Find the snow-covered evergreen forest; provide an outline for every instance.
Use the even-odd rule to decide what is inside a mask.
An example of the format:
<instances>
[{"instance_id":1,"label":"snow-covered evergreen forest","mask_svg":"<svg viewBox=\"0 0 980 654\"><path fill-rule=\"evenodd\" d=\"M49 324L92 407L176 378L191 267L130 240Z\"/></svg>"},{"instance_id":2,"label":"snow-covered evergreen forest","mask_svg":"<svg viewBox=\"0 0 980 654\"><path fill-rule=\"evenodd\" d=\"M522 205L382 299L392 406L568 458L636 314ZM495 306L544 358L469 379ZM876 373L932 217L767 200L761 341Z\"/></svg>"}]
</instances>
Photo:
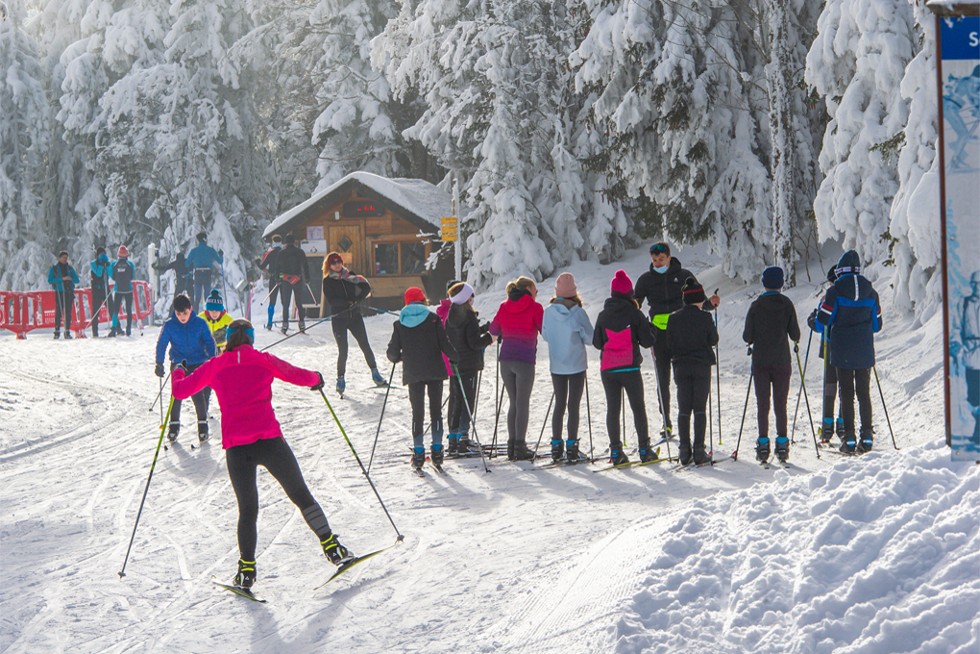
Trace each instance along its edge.
<instances>
[{"instance_id":1,"label":"snow-covered evergreen forest","mask_svg":"<svg viewBox=\"0 0 980 654\"><path fill-rule=\"evenodd\" d=\"M567 0L563 2L419 0L3 0L0 38L0 289L45 288L44 272L63 247L77 264L91 259L96 245L129 245L140 276L146 276L145 247L155 242L165 258L188 248L201 228L223 252L229 285L252 275L262 228L276 216L355 169L449 185L454 174L460 183L470 282L486 288L519 270L543 279L577 259L616 260L629 247L662 235L676 243L706 242L729 275L750 278L765 264L781 264L790 271L829 238L861 253L867 270L899 306L925 313L939 301L934 21L923 0Z\"/></svg>"}]
</instances>

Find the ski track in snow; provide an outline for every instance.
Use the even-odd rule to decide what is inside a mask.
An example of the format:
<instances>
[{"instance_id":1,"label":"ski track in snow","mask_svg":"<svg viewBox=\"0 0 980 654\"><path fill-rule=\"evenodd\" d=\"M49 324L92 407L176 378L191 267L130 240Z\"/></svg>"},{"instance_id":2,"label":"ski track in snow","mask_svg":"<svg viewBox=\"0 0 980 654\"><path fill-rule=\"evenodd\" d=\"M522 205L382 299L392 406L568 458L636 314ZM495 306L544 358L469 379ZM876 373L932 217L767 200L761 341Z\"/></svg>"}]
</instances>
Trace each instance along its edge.
<instances>
[{"instance_id":1,"label":"ski track in snow","mask_svg":"<svg viewBox=\"0 0 980 654\"><path fill-rule=\"evenodd\" d=\"M160 387L152 372L156 327L142 337L51 342L48 334L33 334L24 342L0 335L5 371L0 382L0 568L0 648L2 652L483 652L977 652L979 635L978 472L971 464L950 464L942 439L940 320L920 325L885 308L885 331L877 338L878 370L900 451L893 450L873 377L877 452L856 459L814 452L805 402L800 404L790 470L763 470L754 464L755 406L751 394L737 461L724 460L714 467L674 473L671 463L594 475L595 464L533 471L534 465L488 458L489 474L479 458L447 461L445 476L426 466L426 480L409 471L410 409L396 370L370 475L405 541L314 592L331 571L302 518L267 472L259 473L258 591L270 604L245 602L208 582L232 577L237 559L235 498L228 481L216 423L209 443L197 448L192 403L185 402L180 442L160 452L123 580L118 578L160 433L160 409L151 405ZM308 483L344 544L362 553L393 542L396 535L318 393L276 383L272 402ZM750 366L740 335L745 311L759 290L727 280L695 249L679 255L708 289L721 288L721 435L715 403L711 421L716 459L729 456L738 437ZM326 393L366 467L385 393L373 386L358 347L351 345L346 400ZM325 323L276 347L272 352L298 365L324 370L330 390L337 349ZM582 262L572 267L592 319L600 311L614 269L643 270L649 257L641 250L611 267ZM545 427L539 454L549 449L547 348L540 342L528 440L532 447ZM482 379L477 423L479 438L489 444L494 434L495 356L491 347ZM590 352L591 443L597 455L608 448L596 352ZM365 320L383 375L391 371L383 357L393 317L379 316ZM814 417L819 415L821 362L812 350L807 365L808 396ZM819 298L813 285L790 290L802 323ZM644 352L650 430L659 431L651 357ZM502 292L477 297L483 320L491 317ZM589 446L588 415L583 406L580 439ZM795 409L798 377L795 362L789 409ZM506 442L505 398L497 442ZM258 330L260 348L279 336ZM627 415L626 440L636 446L631 417ZM544 302L554 281L541 283Z\"/></svg>"}]
</instances>

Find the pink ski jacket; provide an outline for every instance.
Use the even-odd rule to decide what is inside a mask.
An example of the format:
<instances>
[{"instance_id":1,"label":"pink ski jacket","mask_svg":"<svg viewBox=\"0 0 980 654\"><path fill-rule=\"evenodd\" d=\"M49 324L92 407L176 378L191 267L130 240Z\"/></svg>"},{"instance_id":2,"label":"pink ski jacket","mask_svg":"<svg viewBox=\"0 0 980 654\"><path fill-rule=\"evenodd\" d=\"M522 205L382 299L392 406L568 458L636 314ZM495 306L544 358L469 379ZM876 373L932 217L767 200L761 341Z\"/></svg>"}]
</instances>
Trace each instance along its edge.
<instances>
[{"instance_id":1,"label":"pink ski jacket","mask_svg":"<svg viewBox=\"0 0 980 654\"><path fill-rule=\"evenodd\" d=\"M178 399L185 399L209 386L215 391L221 410L222 445L224 449L253 443L259 440L281 437L282 432L272 406L272 381L277 378L294 385L312 387L320 381L316 372L294 366L270 354L257 351L250 345L240 345L230 352L226 352L206 362L187 377L181 369L174 369L172 376L172 395Z\"/></svg>"}]
</instances>

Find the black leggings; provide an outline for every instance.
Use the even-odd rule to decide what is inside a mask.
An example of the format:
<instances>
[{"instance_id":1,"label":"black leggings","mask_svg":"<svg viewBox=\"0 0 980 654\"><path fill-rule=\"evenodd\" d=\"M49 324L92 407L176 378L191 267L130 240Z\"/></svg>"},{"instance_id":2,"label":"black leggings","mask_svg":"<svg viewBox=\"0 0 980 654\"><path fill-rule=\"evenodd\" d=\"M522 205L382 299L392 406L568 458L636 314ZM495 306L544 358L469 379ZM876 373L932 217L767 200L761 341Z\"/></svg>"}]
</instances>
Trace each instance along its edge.
<instances>
[{"instance_id":1,"label":"black leggings","mask_svg":"<svg viewBox=\"0 0 980 654\"><path fill-rule=\"evenodd\" d=\"M562 440L564 414L567 406L568 413L567 434L567 440L578 440L577 436L580 418L580 406L585 384L585 371L570 375L551 374L555 393L554 408L552 419L552 440Z\"/></svg>"},{"instance_id":2,"label":"black leggings","mask_svg":"<svg viewBox=\"0 0 980 654\"><path fill-rule=\"evenodd\" d=\"M345 375L348 356L348 331L353 335L361 350L370 369L377 368L376 360L367 336L363 318L356 308L337 315L331 321L333 334L335 338L338 350L337 371L338 378Z\"/></svg>"},{"instance_id":3,"label":"black leggings","mask_svg":"<svg viewBox=\"0 0 980 654\"><path fill-rule=\"evenodd\" d=\"M658 402L663 421L664 427L671 427L670 409L671 353L667 346L666 331L653 327L654 336L655 338L653 347L655 367L659 392Z\"/></svg>"},{"instance_id":4,"label":"black leggings","mask_svg":"<svg viewBox=\"0 0 980 654\"><path fill-rule=\"evenodd\" d=\"M840 392L840 401L846 436L855 436L855 415L854 400L856 395L858 401L861 426L861 432L870 431L872 427L872 412L870 388L871 369L852 370L837 368Z\"/></svg>"},{"instance_id":5,"label":"black leggings","mask_svg":"<svg viewBox=\"0 0 980 654\"><path fill-rule=\"evenodd\" d=\"M208 417L209 404L211 393L211 387L205 387L200 391L191 396L192 401L194 405L199 427L202 422L206 424ZM169 423L175 425L179 426L181 413L182 400L174 398L172 407L170 411ZM188 374L193 372L203 364L189 365L186 366ZM171 373L176 366L180 362L171 362Z\"/></svg>"},{"instance_id":6,"label":"black leggings","mask_svg":"<svg viewBox=\"0 0 980 654\"><path fill-rule=\"evenodd\" d=\"M279 291L282 304L282 329L288 329L289 323L289 316L292 298L295 296L297 304L298 314L298 322L304 323L303 309L300 303L298 292L298 282L296 287L284 280L279 285Z\"/></svg>"},{"instance_id":7,"label":"black leggings","mask_svg":"<svg viewBox=\"0 0 980 654\"><path fill-rule=\"evenodd\" d=\"M450 388L448 410L448 426L450 434L458 434L464 437L468 435L471 424L471 413L474 409L477 390L478 372L469 372L458 377L452 375L449 379Z\"/></svg>"},{"instance_id":8,"label":"black leggings","mask_svg":"<svg viewBox=\"0 0 980 654\"><path fill-rule=\"evenodd\" d=\"M776 436L788 436L787 402L790 384L791 366L753 366L753 380L757 401L757 415L759 437L769 437L769 420L770 396L772 401L772 408L775 415L776 429Z\"/></svg>"},{"instance_id":9,"label":"black leggings","mask_svg":"<svg viewBox=\"0 0 980 654\"><path fill-rule=\"evenodd\" d=\"M73 290L60 291L56 289L54 292L56 301L55 308L55 332L56 334L61 330L62 316L64 316L64 327L66 335L70 333L72 320L74 315L74 298L75 294Z\"/></svg>"},{"instance_id":10,"label":"black leggings","mask_svg":"<svg viewBox=\"0 0 980 654\"><path fill-rule=\"evenodd\" d=\"M704 450L704 438L707 426L706 407L710 391L711 375L711 366L704 364L694 364L681 367L675 367L674 372L675 381L677 386L678 424L679 436L682 450L691 443L691 417L693 412L694 434L694 450Z\"/></svg>"},{"instance_id":11,"label":"black leggings","mask_svg":"<svg viewBox=\"0 0 980 654\"><path fill-rule=\"evenodd\" d=\"M413 443L415 447L423 447L424 423L425 411L424 413L425 395L428 394L432 434L432 443L441 443L443 431L441 412L442 404L443 384L441 380L408 383L408 390L409 398L412 409L412 427Z\"/></svg>"},{"instance_id":12,"label":"black leggings","mask_svg":"<svg viewBox=\"0 0 980 654\"><path fill-rule=\"evenodd\" d=\"M257 539L258 493L256 480L258 465L264 466L279 483L291 501L302 510L304 519L320 540L327 538L332 531L320 506L313 497L305 482L295 457L282 437L263 439L251 444L232 447L226 450L226 460L229 476L239 505L239 515L237 532L241 559L254 562Z\"/></svg>"},{"instance_id":13,"label":"black leggings","mask_svg":"<svg viewBox=\"0 0 980 654\"><path fill-rule=\"evenodd\" d=\"M639 447L649 447L648 421L645 406L644 391L642 378L640 370L620 372L601 372L601 379L605 393L607 407L606 424L610 442L610 449L622 449L622 444L620 430L619 415L622 407L621 396L621 391L625 391L634 419L634 425L637 435Z\"/></svg>"}]
</instances>

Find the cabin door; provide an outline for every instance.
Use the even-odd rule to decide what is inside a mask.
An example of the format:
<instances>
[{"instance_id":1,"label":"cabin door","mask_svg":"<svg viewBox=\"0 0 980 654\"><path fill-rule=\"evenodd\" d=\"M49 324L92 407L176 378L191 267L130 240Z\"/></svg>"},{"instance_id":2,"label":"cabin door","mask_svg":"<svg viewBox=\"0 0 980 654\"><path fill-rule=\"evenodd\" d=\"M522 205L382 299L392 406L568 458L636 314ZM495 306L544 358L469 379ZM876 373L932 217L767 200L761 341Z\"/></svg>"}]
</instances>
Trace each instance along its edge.
<instances>
[{"instance_id":1,"label":"cabin door","mask_svg":"<svg viewBox=\"0 0 980 654\"><path fill-rule=\"evenodd\" d=\"M329 227L328 245L329 251L336 251L343 256L345 265L355 273L364 275L370 273L365 269L366 263L363 253L364 247L363 225L339 225Z\"/></svg>"}]
</instances>

